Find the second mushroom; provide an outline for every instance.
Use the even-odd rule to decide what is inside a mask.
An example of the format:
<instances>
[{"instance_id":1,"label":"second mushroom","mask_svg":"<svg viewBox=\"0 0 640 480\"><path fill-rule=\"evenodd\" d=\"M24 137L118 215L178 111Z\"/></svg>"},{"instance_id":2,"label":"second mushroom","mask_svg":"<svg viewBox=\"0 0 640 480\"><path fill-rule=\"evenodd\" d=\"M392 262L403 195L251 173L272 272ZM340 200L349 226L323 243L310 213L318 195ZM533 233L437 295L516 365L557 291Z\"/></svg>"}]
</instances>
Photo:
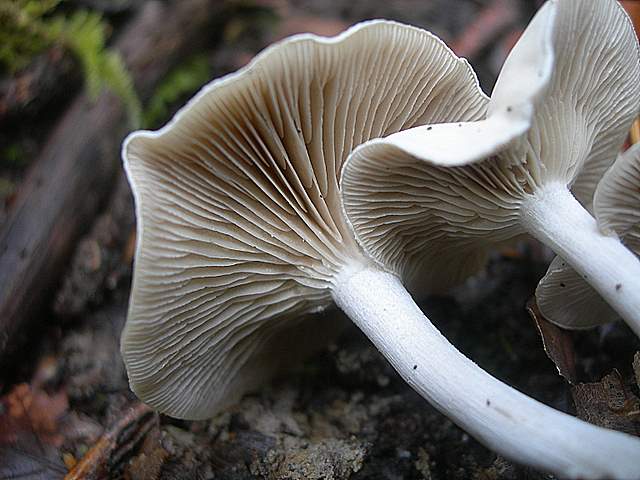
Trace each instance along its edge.
<instances>
[{"instance_id":1,"label":"second mushroom","mask_svg":"<svg viewBox=\"0 0 640 480\"><path fill-rule=\"evenodd\" d=\"M638 41L630 20L616 0L552 0L546 3L505 62L482 120L469 122L461 118L455 122L421 126L368 142L356 150L343 170L344 206L361 245L381 263L415 281L431 282L423 272L446 265L464 272L477 267L470 259L482 258L488 244L498 244L528 233L550 247L605 299L612 308L640 336L640 261L620 240L613 230L601 230L590 212L594 192L600 179L616 158L640 106L640 66ZM380 193L369 195L374 188Z\"/></svg>"},{"instance_id":2,"label":"second mushroom","mask_svg":"<svg viewBox=\"0 0 640 480\"><path fill-rule=\"evenodd\" d=\"M594 195L593 210L599 230L606 234L616 236L636 255L640 255L640 144L636 144L620 156L598 184ZM540 310L547 319L565 328L574 329L588 328L616 320L620 317L590 286L587 282L560 257L556 257L536 290L536 298ZM614 287L618 290L625 288L621 282Z\"/></svg>"}]
</instances>

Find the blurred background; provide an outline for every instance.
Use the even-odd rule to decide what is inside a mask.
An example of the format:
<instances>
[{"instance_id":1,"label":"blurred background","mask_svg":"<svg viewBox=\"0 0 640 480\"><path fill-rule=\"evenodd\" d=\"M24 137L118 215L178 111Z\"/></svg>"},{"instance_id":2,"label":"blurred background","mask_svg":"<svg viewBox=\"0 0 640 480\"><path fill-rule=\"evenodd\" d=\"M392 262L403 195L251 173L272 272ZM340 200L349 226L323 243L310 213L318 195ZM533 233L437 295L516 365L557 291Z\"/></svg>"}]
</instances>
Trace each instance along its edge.
<instances>
[{"instance_id":1,"label":"blurred background","mask_svg":"<svg viewBox=\"0 0 640 480\"><path fill-rule=\"evenodd\" d=\"M301 31L333 36L360 20L379 18L393 19L431 30L474 66L485 92L490 93L503 60L542 1L529 0L0 0L0 479L112 478L135 479L538 479L551 477L512 464L484 448L414 394L355 328L290 373L210 421L186 422L159 416L137 401L129 389L119 353L119 334L125 319L135 241L135 220L130 192L121 170L120 145L125 135L135 128L159 128L202 84L244 66L257 52L273 42ZM596 423L639 435L640 409L637 380L640 376L640 343L622 323L587 332L563 332L525 308L552 255L536 244L523 244L518 249L496 252L487 270L446 296L429 298L423 309L451 341L488 371L536 398ZM637 13L640 2L628 1L624 5Z\"/></svg>"}]
</instances>

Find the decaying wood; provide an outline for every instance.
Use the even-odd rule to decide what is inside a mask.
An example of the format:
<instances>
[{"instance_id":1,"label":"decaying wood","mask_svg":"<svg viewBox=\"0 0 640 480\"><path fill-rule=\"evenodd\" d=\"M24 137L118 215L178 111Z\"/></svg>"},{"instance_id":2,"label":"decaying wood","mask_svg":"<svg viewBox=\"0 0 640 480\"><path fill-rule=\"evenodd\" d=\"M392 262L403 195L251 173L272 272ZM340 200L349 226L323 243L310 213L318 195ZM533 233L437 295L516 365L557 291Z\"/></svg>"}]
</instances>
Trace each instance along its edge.
<instances>
[{"instance_id":1,"label":"decaying wood","mask_svg":"<svg viewBox=\"0 0 640 480\"><path fill-rule=\"evenodd\" d=\"M59 319L77 318L94 306L101 305L107 295L115 290L118 284L129 275L133 252L130 245L135 243L134 214L132 195L123 171L121 172L103 213L98 216L91 229L79 242L75 252L69 263L53 304L53 310Z\"/></svg>"},{"instance_id":2,"label":"decaying wood","mask_svg":"<svg viewBox=\"0 0 640 480\"><path fill-rule=\"evenodd\" d=\"M22 345L28 328L51 299L59 282L59 275L71 256L77 240L90 226L95 215L112 187L120 166L119 151L121 142L128 129L122 104L111 95L105 93L93 104L82 95L74 100L55 129L28 173L0 235L0 372L6 371L7 358ZM148 97L154 86L168 69L207 34L222 3L215 0L176 0L172 2L148 2L119 36L115 46L121 52L142 97Z\"/></svg>"},{"instance_id":3,"label":"decaying wood","mask_svg":"<svg viewBox=\"0 0 640 480\"><path fill-rule=\"evenodd\" d=\"M9 127L12 122L22 115L22 120L34 118L44 107L56 102L56 99L67 91L70 85L75 87L80 83L80 79L71 56L63 51L61 47L56 46L39 56L26 68L14 75L5 77L0 79L0 124L1 128Z\"/></svg>"}]
</instances>

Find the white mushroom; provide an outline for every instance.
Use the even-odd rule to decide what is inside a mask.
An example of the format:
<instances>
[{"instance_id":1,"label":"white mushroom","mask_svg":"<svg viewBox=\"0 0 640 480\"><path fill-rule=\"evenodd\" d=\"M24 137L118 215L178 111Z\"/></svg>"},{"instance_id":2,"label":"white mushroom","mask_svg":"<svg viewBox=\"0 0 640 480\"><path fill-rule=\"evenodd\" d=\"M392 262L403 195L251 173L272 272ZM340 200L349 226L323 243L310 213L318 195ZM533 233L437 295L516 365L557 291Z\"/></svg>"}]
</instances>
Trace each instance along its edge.
<instances>
[{"instance_id":1,"label":"white mushroom","mask_svg":"<svg viewBox=\"0 0 640 480\"><path fill-rule=\"evenodd\" d=\"M457 59L443 43L425 31L389 22L362 23L335 38L298 35L269 48L241 71L209 84L159 132L136 132L127 139L122 152L136 201L139 234L129 316L121 343L133 390L154 407L178 417L206 418L280 366L259 354L279 331L284 340L305 314L320 312L333 304L331 292L337 275L348 264L366 262L342 215L337 182L343 162L353 147L369 139L423 123L455 117L481 118L486 101L467 62Z\"/></svg>"},{"instance_id":2,"label":"white mushroom","mask_svg":"<svg viewBox=\"0 0 640 480\"><path fill-rule=\"evenodd\" d=\"M301 333L317 341L325 337L326 319L308 317L336 303L361 327L410 385L483 442L510 458L567 476L589 478L638 472L627 460L640 452L640 442L620 433L598 428L556 411L498 382L454 349L417 308L396 275L376 266L357 244L342 212L338 181L345 158L357 144L420 124L482 118L487 102L468 63L455 57L440 40L420 29L380 21L361 24L333 39L305 35L294 37L266 50L242 71L209 84L161 131L132 133L123 147L125 165L135 196L138 221L138 241L129 313L121 345L132 389L152 406L175 417L195 419L210 417L241 394L255 388L306 346Z\"/></svg>"},{"instance_id":3,"label":"white mushroom","mask_svg":"<svg viewBox=\"0 0 640 480\"><path fill-rule=\"evenodd\" d=\"M429 278L429 270L439 272L444 264L465 273L475 268L489 245L508 240L527 232L549 246L595 288L640 336L640 261L610 232L601 232L589 212L596 184L614 160L640 107L640 68L637 37L625 12L615 0L557 0L544 5L510 55L497 81L484 121L416 127L367 144L355 151L344 172L345 207L361 244L375 259L411 280L429 286L439 277ZM541 34L550 40L537 49L533 42ZM385 194L368 195L374 187ZM441 248L422 248L434 244Z\"/></svg>"},{"instance_id":4,"label":"white mushroom","mask_svg":"<svg viewBox=\"0 0 640 480\"><path fill-rule=\"evenodd\" d=\"M616 235L635 255L640 255L640 144L636 144L620 156L598 184L594 197L593 208L599 229L607 235ZM618 319L617 313L595 292L591 286L560 257L556 257L536 290L536 297L539 308L547 319L565 328L577 329L594 327ZM620 283L615 287L618 292L627 286Z\"/></svg>"}]
</instances>

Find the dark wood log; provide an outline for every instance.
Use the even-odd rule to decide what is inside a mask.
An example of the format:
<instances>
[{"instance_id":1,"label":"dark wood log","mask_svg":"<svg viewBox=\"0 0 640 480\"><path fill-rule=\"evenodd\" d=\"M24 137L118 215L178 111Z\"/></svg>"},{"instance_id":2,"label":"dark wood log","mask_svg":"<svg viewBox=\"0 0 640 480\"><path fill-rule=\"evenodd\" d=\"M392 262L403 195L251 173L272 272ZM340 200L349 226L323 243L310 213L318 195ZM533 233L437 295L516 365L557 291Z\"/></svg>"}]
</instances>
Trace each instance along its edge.
<instances>
[{"instance_id":1,"label":"dark wood log","mask_svg":"<svg viewBox=\"0 0 640 480\"><path fill-rule=\"evenodd\" d=\"M46 52L35 58L30 65L23 70L11 76L0 77L0 127L8 139L11 134L7 134L20 119L23 123L41 120L43 111L52 107L61 108L65 105L58 105L59 101L68 97L69 85L76 89L82 80L72 56L63 50L61 46L54 46Z\"/></svg>"},{"instance_id":2,"label":"dark wood log","mask_svg":"<svg viewBox=\"0 0 640 480\"><path fill-rule=\"evenodd\" d=\"M77 239L88 230L111 189L120 167L120 145L127 131L127 122L122 104L110 94L104 93L93 103L81 94L73 101L28 172L0 234L0 380L8 370L7 359L23 345L28 332L43 321L43 307L49 304L58 286L61 274L73 252ZM120 51L142 97L148 97L159 79L186 53L208 36L224 2L217 0L175 0L171 2L152 1L145 4L118 38L114 46Z\"/></svg>"}]
</instances>

